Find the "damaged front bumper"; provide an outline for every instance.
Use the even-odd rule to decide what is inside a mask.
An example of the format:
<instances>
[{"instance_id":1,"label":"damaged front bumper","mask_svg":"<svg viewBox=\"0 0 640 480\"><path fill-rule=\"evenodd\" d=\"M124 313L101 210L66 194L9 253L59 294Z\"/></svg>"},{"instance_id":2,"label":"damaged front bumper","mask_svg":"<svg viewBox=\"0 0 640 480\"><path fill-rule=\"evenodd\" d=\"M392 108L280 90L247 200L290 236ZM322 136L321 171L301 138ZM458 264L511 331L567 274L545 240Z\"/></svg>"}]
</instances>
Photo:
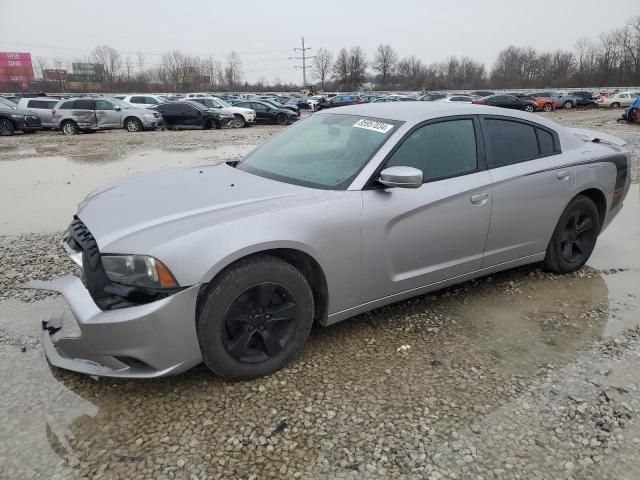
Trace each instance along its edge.
<instances>
[{"instance_id":1,"label":"damaged front bumper","mask_svg":"<svg viewBox=\"0 0 640 480\"><path fill-rule=\"evenodd\" d=\"M64 337L63 317L55 317L42 323L41 342L49 362L57 367L90 375L127 378L151 378L180 373L200 363L202 359L196 333L195 310L200 285L192 286L165 298L146 304L110 310L100 310L80 279L71 275L48 281L35 280L25 284L26 288L49 290L61 293L67 302L80 330L80 337Z\"/></svg>"}]
</instances>

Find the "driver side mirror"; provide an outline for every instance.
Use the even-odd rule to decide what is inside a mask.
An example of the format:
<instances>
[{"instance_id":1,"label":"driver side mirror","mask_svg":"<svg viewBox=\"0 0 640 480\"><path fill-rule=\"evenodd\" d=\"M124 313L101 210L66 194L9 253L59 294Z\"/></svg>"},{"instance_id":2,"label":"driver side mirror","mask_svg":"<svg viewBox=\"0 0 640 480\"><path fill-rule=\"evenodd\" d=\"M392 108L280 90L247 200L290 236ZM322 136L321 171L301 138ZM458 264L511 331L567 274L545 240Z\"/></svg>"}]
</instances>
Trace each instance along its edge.
<instances>
[{"instance_id":1,"label":"driver side mirror","mask_svg":"<svg viewBox=\"0 0 640 480\"><path fill-rule=\"evenodd\" d=\"M409 188L419 188L423 183L423 172L417 168L404 166L392 166L382 170L378 179L378 182L388 187Z\"/></svg>"},{"instance_id":2,"label":"driver side mirror","mask_svg":"<svg viewBox=\"0 0 640 480\"><path fill-rule=\"evenodd\" d=\"M115 111L120 111L122 110L121 107L117 106L115 106Z\"/></svg>"}]
</instances>

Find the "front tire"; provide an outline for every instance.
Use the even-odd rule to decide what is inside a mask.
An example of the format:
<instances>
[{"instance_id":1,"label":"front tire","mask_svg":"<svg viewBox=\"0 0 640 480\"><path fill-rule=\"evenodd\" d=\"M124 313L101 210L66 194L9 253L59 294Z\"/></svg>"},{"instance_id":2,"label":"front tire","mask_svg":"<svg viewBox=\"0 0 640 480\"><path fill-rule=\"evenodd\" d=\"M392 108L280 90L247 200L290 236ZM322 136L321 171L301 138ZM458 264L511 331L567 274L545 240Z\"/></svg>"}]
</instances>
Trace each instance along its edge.
<instances>
[{"instance_id":1,"label":"front tire","mask_svg":"<svg viewBox=\"0 0 640 480\"><path fill-rule=\"evenodd\" d=\"M227 379L245 380L267 375L280 369L301 350L307 338L313 322L314 304L312 292L304 276L292 265L276 257L266 255L239 261L236 265L225 271L211 283L200 301L197 316L197 334L204 363L213 372Z\"/></svg>"},{"instance_id":2,"label":"front tire","mask_svg":"<svg viewBox=\"0 0 640 480\"><path fill-rule=\"evenodd\" d=\"M524 108L525 111L531 113L533 113L535 111L535 107L532 105L526 105Z\"/></svg>"},{"instance_id":3,"label":"front tire","mask_svg":"<svg viewBox=\"0 0 640 480\"><path fill-rule=\"evenodd\" d=\"M4 119L0 119L0 136L9 136L13 135L15 130L13 124L10 120L6 119L2 118Z\"/></svg>"},{"instance_id":4,"label":"front tire","mask_svg":"<svg viewBox=\"0 0 640 480\"><path fill-rule=\"evenodd\" d=\"M548 112L552 111L553 107L551 103L545 103L543 107L543 111Z\"/></svg>"},{"instance_id":5,"label":"front tire","mask_svg":"<svg viewBox=\"0 0 640 480\"><path fill-rule=\"evenodd\" d=\"M277 115L275 119L277 124L280 125L286 125L288 122L287 116L284 114L281 113Z\"/></svg>"},{"instance_id":6,"label":"front tire","mask_svg":"<svg viewBox=\"0 0 640 480\"><path fill-rule=\"evenodd\" d=\"M574 107L573 102L569 101L567 101L563 104L563 108L566 109L572 109Z\"/></svg>"},{"instance_id":7,"label":"front tire","mask_svg":"<svg viewBox=\"0 0 640 480\"><path fill-rule=\"evenodd\" d=\"M128 132L133 133L139 132L143 130L143 126L141 121L139 119L131 117L127 119L125 123L125 127Z\"/></svg>"},{"instance_id":8,"label":"front tire","mask_svg":"<svg viewBox=\"0 0 640 480\"><path fill-rule=\"evenodd\" d=\"M564 211L559 220L547 249L546 256L543 263L544 268L552 272L561 274L577 271L587 262L595 247L598 235L600 231L601 222L597 208L591 199L582 195L577 195L569 204Z\"/></svg>"},{"instance_id":9,"label":"front tire","mask_svg":"<svg viewBox=\"0 0 640 480\"><path fill-rule=\"evenodd\" d=\"M615 102L611 104L611 108L618 108L620 107L620 103L616 102Z\"/></svg>"},{"instance_id":10,"label":"front tire","mask_svg":"<svg viewBox=\"0 0 640 480\"><path fill-rule=\"evenodd\" d=\"M234 124L235 128L244 128L246 124L245 120L243 116L239 114L235 114L235 119Z\"/></svg>"}]
</instances>

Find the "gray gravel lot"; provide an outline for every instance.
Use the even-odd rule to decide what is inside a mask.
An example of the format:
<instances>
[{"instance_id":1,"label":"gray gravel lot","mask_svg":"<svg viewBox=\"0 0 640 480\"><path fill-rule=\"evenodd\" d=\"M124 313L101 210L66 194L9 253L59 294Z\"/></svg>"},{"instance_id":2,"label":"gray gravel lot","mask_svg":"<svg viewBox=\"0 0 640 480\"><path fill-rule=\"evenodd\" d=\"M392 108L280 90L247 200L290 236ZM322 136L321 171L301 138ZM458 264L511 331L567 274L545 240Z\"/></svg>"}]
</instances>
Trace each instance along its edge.
<instances>
[{"instance_id":1,"label":"gray gravel lot","mask_svg":"<svg viewBox=\"0 0 640 480\"><path fill-rule=\"evenodd\" d=\"M0 197L4 205L0 232L0 478L64 479L68 478L241 479L287 478L420 479L640 479L640 185L633 185L622 213L601 237L588 267L567 277L543 273L536 265L498 274L373 311L328 328L315 328L303 353L289 367L272 376L249 382L225 383L200 367L177 377L146 381L98 380L48 367L38 341L40 320L66 307L60 297L19 288L24 281L75 272L73 265L58 248L60 236L82 194L110 178L153 168L218 161L245 153L281 127L253 127L245 130L159 132L136 135L113 132L66 138L54 132L0 139ZM640 126L616 124L620 110L556 112L548 115L566 125L603 130L635 143L634 180L639 183Z\"/></svg>"}]
</instances>

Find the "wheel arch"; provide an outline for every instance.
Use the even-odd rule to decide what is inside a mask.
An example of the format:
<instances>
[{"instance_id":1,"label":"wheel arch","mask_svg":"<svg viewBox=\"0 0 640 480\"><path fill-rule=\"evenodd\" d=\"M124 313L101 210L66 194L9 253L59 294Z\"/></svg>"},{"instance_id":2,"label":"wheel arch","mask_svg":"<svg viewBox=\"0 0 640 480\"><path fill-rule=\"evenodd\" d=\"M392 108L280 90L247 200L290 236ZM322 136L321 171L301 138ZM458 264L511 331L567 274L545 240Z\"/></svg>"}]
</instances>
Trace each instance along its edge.
<instances>
[{"instance_id":1,"label":"wheel arch","mask_svg":"<svg viewBox=\"0 0 640 480\"><path fill-rule=\"evenodd\" d=\"M200 300L209 285L222 275L226 271L232 268L238 263L247 259L263 256L272 256L280 259L288 263L298 269L308 282L311 288L314 300L314 321L324 323L328 317L329 296L328 291L328 286L325 273L318 261L310 254L300 249L285 247L280 247L276 248L270 248L253 252L234 259L223 267L219 269L207 283L203 283L199 294L195 312L199 312Z\"/></svg>"},{"instance_id":2,"label":"wheel arch","mask_svg":"<svg viewBox=\"0 0 640 480\"><path fill-rule=\"evenodd\" d=\"M126 125L127 121L131 119L135 119L136 120L142 124L143 123L141 119L135 115L134 114L130 114L123 119L122 124L123 128Z\"/></svg>"},{"instance_id":3,"label":"wheel arch","mask_svg":"<svg viewBox=\"0 0 640 480\"><path fill-rule=\"evenodd\" d=\"M605 194L599 189L594 187L591 187L578 192L572 199L580 195L585 196L593 201L596 206L598 213L600 221L600 230L604 224L607 212L607 202Z\"/></svg>"}]
</instances>

